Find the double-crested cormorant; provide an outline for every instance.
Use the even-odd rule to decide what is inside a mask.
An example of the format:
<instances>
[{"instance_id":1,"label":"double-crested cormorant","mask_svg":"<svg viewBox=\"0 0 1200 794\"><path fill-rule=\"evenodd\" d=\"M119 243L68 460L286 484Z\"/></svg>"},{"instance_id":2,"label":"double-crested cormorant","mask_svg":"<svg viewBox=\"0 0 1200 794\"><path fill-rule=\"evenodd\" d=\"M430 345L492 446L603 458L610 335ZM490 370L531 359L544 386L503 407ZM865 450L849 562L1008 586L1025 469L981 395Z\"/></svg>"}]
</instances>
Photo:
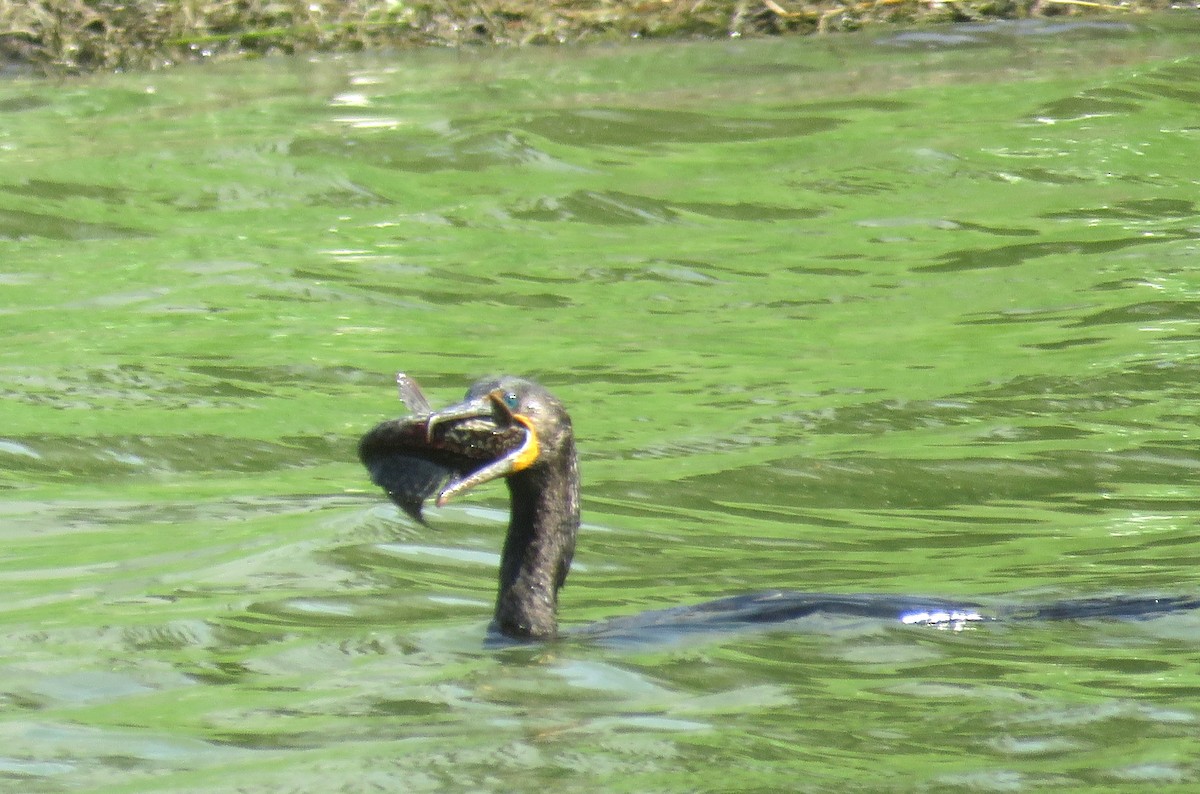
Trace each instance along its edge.
<instances>
[{"instance_id":1,"label":"double-crested cormorant","mask_svg":"<svg viewBox=\"0 0 1200 794\"><path fill-rule=\"evenodd\" d=\"M358 452L373 478L406 513L420 521L422 502L436 491L439 507L456 495L494 479L505 477L511 494L511 519L501 558L500 583L495 612L495 628L504 635L517 638L546 638L556 634L557 594L568 574L580 521L577 457L570 418L560 402L539 384L510 377L482 380L472 386L462 403L433 413L414 382L403 375L398 377L402 398L416 415L379 424L362 438Z\"/></svg>"},{"instance_id":2,"label":"double-crested cormorant","mask_svg":"<svg viewBox=\"0 0 1200 794\"><path fill-rule=\"evenodd\" d=\"M561 402L537 383L511 376L476 381L461 403L434 412L413 379L402 374L397 377L401 398L413 415L380 423L361 438L359 456L372 478L402 510L420 522L423 502L435 493L438 506L475 486L504 477L511 496L511 517L502 553L493 629L514 639L544 639L557 634L557 595L568 574L580 523L579 474L571 421ZM682 634L781 622L817 613L886 619L959 628L969 622L988 620L975 605L891 595L842 595L771 591L720 599L697 605L644 613L636 617L636 631ZM1200 606L1200 598L1115 597L1110 599L1074 599L1033 607L1006 609L1005 618L1060 619L1100 617L1143 617ZM620 620L590 626L591 633L621 633Z\"/></svg>"}]
</instances>

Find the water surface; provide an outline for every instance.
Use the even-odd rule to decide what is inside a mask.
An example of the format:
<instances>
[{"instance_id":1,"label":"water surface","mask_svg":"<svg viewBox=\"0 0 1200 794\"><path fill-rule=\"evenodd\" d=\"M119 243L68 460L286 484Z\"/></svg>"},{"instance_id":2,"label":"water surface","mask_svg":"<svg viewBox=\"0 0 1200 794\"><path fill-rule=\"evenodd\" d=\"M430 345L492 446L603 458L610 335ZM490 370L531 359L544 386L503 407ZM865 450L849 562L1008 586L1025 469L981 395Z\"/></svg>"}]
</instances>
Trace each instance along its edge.
<instances>
[{"instance_id":1,"label":"water surface","mask_svg":"<svg viewBox=\"0 0 1200 794\"><path fill-rule=\"evenodd\" d=\"M976 627L959 633L829 617L752 634L616 649L580 637L545 646L484 649L506 504L498 485L430 514L433 528L415 526L371 490L353 452L359 433L401 410L391 379L403 368L442 404L480 375L507 371L542 379L572 408L583 459L585 527L562 607L564 625L769 588L934 595L1003 605L1099 594L1195 593L1200 456L1197 452L1200 74L1191 23L1170 18L1129 24L1001 25L827 39L281 60L49 83L14 81L0 86L0 395L0 582L0 777L22 792L1015 790L1192 786L1200 776L1199 616Z\"/></svg>"}]
</instances>

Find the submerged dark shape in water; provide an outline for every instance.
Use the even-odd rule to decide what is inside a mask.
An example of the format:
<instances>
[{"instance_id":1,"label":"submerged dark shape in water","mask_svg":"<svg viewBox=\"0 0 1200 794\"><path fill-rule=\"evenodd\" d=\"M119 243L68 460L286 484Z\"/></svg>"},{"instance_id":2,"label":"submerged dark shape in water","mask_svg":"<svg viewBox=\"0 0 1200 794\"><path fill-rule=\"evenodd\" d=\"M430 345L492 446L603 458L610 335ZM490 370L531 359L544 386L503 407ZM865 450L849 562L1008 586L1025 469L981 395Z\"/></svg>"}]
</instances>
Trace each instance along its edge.
<instances>
[{"instance_id":1,"label":"submerged dark shape in water","mask_svg":"<svg viewBox=\"0 0 1200 794\"><path fill-rule=\"evenodd\" d=\"M557 595L569 572L580 522L578 463L571 421L562 403L536 382L508 376L481 380L472 385L463 402L434 412L414 381L401 373L398 377L401 398L413 415L380 423L360 439L359 456L376 483L408 514L422 523L421 506L435 493L438 505L482 483L504 477L512 497L510 522L502 553L493 630L512 639L544 639L557 635ZM978 605L884 594L824 594L770 590L596 623L581 630L587 634L643 642L650 634L666 639L693 634L726 631L820 615L896 620L904 623L959 628L971 622L999 619L1035 619L1138 618L1200 607L1200 597L1122 597L1066 600L1035 606L1005 608L1000 615L986 616Z\"/></svg>"}]
</instances>

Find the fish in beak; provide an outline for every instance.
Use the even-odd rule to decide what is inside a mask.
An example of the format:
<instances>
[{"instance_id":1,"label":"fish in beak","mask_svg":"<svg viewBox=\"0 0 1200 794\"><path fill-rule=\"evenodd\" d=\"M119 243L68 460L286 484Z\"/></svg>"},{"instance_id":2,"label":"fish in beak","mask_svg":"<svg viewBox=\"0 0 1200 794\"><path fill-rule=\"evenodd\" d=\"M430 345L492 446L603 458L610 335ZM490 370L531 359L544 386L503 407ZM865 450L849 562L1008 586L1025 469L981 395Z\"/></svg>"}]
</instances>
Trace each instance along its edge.
<instances>
[{"instance_id":1,"label":"fish in beak","mask_svg":"<svg viewBox=\"0 0 1200 794\"><path fill-rule=\"evenodd\" d=\"M530 421L514 410L512 395L494 382L484 381L471 388L463 402L434 412L415 381L402 374L397 379L402 400L413 415L382 422L364 435L359 443L359 456L375 484L383 488L392 501L414 519L424 524L422 508L426 500L436 493L436 504L440 507L452 498L486 482L508 476L526 468L536 460L538 453L537 436Z\"/></svg>"}]
</instances>

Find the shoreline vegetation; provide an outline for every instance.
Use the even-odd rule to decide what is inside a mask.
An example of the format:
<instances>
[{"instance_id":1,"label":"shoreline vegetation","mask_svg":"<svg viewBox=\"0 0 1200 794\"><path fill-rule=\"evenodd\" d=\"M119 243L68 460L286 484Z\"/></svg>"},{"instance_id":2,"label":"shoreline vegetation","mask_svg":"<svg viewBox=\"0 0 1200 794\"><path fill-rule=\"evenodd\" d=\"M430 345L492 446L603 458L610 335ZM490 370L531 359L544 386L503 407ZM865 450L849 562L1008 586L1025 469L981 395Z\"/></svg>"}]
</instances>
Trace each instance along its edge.
<instances>
[{"instance_id":1,"label":"shoreline vegetation","mask_svg":"<svg viewBox=\"0 0 1200 794\"><path fill-rule=\"evenodd\" d=\"M774 36L840 32L888 23L917 24L1060 16L1119 16L1179 6L1174 0L791 0L425 0L0 0L0 63L8 69L65 75L87 71L160 68L195 60L287 53L355 51L388 47L498 45L507 46L588 43L634 38L685 39Z\"/></svg>"}]
</instances>

